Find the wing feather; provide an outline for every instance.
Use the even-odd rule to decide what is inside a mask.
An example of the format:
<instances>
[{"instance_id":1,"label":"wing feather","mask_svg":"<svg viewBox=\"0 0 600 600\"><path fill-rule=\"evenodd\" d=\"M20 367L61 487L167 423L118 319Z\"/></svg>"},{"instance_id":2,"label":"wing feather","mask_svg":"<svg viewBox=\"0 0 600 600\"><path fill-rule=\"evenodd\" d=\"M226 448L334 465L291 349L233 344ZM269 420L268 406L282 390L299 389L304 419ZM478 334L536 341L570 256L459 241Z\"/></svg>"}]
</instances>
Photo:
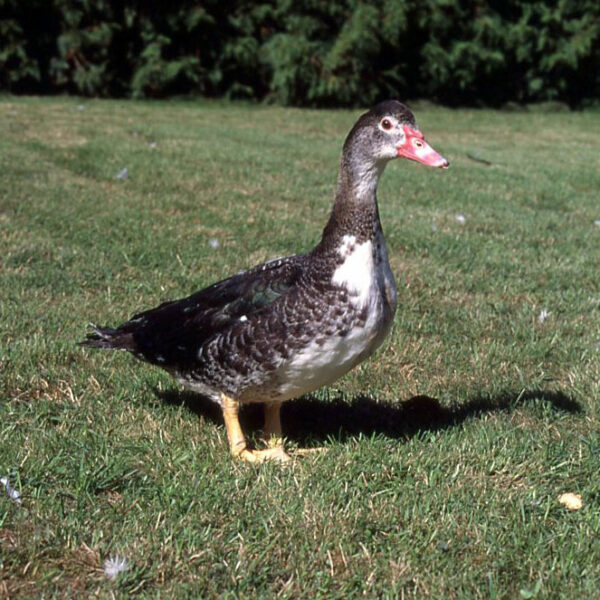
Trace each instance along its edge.
<instances>
[{"instance_id":1,"label":"wing feather","mask_svg":"<svg viewBox=\"0 0 600 600\"><path fill-rule=\"evenodd\" d=\"M138 313L115 330L115 334L133 341L132 347L127 348L143 359L167 368L171 365L181 367L193 363L202 345L214 336L268 308L279 298L290 291L297 283L305 267L306 261L305 254L273 260L214 284L186 298L164 303L153 309Z\"/></svg>"}]
</instances>

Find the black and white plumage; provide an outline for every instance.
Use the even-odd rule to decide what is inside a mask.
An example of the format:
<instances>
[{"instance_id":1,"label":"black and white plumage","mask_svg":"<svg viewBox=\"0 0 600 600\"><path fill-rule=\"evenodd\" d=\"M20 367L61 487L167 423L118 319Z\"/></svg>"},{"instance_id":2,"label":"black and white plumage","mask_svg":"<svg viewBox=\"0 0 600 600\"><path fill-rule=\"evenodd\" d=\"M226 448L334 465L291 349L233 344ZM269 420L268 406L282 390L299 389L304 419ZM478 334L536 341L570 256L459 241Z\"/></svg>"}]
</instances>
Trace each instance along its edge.
<instances>
[{"instance_id":1,"label":"black and white plumage","mask_svg":"<svg viewBox=\"0 0 600 600\"><path fill-rule=\"evenodd\" d=\"M268 458L287 459L281 440L279 409L282 402L297 397L333 382L373 353L389 332L396 307L396 292L378 212L376 194L378 180L387 162L395 157L404 157L435 167L447 167L449 163L425 142L409 109L398 101L387 101L377 105L359 118L344 143L333 210L319 244L309 253L270 261L215 284L184 299L165 303L156 308L138 314L117 328L96 327L82 344L93 347L127 350L139 358L164 369L186 387L221 403L232 453L252 461ZM265 433L275 441L267 450L248 450L237 417L238 405L249 402L265 403Z\"/></svg>"}]
</instances>

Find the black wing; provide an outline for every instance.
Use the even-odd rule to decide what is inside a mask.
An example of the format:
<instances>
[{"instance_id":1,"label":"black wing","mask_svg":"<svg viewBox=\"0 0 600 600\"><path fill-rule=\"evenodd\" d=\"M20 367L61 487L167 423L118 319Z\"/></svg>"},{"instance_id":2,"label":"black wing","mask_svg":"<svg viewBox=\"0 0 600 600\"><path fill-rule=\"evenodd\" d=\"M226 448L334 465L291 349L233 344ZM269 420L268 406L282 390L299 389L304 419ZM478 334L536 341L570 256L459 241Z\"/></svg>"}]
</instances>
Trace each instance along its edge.
<instances>
[{"instance_id":1,"label":"black wing","mask_svg":"<svg viewBox=\"0 0 600 600\"><path fill-rule=\"evenodd\" d=\"M306 255L299 255L273 260L214 284L186 298L164 303L153 309L139 313L115 329L96 327L82 344L102 348L125 349L150 362L165 367L182 367L193 362L201 346L214 335L268 307L276 300L295 286L305 268Z\"/></svg>"}]
</instances>

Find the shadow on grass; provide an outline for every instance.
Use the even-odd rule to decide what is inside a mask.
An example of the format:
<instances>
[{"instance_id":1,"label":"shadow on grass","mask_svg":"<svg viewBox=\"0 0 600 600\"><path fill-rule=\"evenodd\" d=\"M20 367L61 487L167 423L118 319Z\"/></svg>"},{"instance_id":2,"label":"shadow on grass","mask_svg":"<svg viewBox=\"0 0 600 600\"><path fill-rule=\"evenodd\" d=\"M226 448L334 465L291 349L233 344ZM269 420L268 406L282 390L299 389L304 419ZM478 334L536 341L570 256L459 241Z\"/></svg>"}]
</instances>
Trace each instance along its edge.
<instances>
[{"instance_id":1,"label":"shadow on grass","mask_svg":"<svg viewBox=\"0 0 600 600\"><path fill-rule=\"evenodd\" d=\"M518 407L535 401L547 403L555 410L571 413L583 412L580 404L561 391L532 390L519 392L506 392L493 396L482 395L473 398L462 405L450 408L442 406L439 400L428 396L416 396L397 404L385 403L362 395L349 400L340 395L336 399L321 400L310 397L305 397L285 403L282 408L281 417L284 435L301 446L316 445L331 437L341 441L361 435L381 434L390 438L406 438L425 431L432 431L454 427L467 420L487 413L512 411ZM171 405L183 405L196 414L216 424L223 424L219 405L197 394L176 390L159 391L155 389L155 394L164 402ZM242 427L246 433L262 428L263 410L260 404L245 406L240 415Z\"/></svg>"}]
</instances>

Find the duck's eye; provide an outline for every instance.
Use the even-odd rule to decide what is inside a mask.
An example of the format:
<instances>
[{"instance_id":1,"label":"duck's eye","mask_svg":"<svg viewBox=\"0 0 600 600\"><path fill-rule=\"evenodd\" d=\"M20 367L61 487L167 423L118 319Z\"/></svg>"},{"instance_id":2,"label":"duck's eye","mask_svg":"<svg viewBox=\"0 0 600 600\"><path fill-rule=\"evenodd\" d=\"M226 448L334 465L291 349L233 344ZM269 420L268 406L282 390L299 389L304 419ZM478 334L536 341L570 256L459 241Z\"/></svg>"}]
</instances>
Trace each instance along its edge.
<instances>
[{"instance_id":1,"label":"duck's eye","mask_svg":"<svg viewBox=\"0 0 600 600\"><path fill-rule=\"evenodd\" d=\"M423 142L419 139L415 139L413 142L416 147L418 148L422 148L423 146Z\"/></svg>"},{"instance_id":2,"label":"duck's eye","mask_svg":"<svg viewBox=\"0 0 600 600\"><path fill-rule=\"evenodd\" d=\"M387 131L391 129L392 129L393 125L391 121L389 119L385 118L380 122L380 124L381 128Z\"/></svg>"}]
</instances>

